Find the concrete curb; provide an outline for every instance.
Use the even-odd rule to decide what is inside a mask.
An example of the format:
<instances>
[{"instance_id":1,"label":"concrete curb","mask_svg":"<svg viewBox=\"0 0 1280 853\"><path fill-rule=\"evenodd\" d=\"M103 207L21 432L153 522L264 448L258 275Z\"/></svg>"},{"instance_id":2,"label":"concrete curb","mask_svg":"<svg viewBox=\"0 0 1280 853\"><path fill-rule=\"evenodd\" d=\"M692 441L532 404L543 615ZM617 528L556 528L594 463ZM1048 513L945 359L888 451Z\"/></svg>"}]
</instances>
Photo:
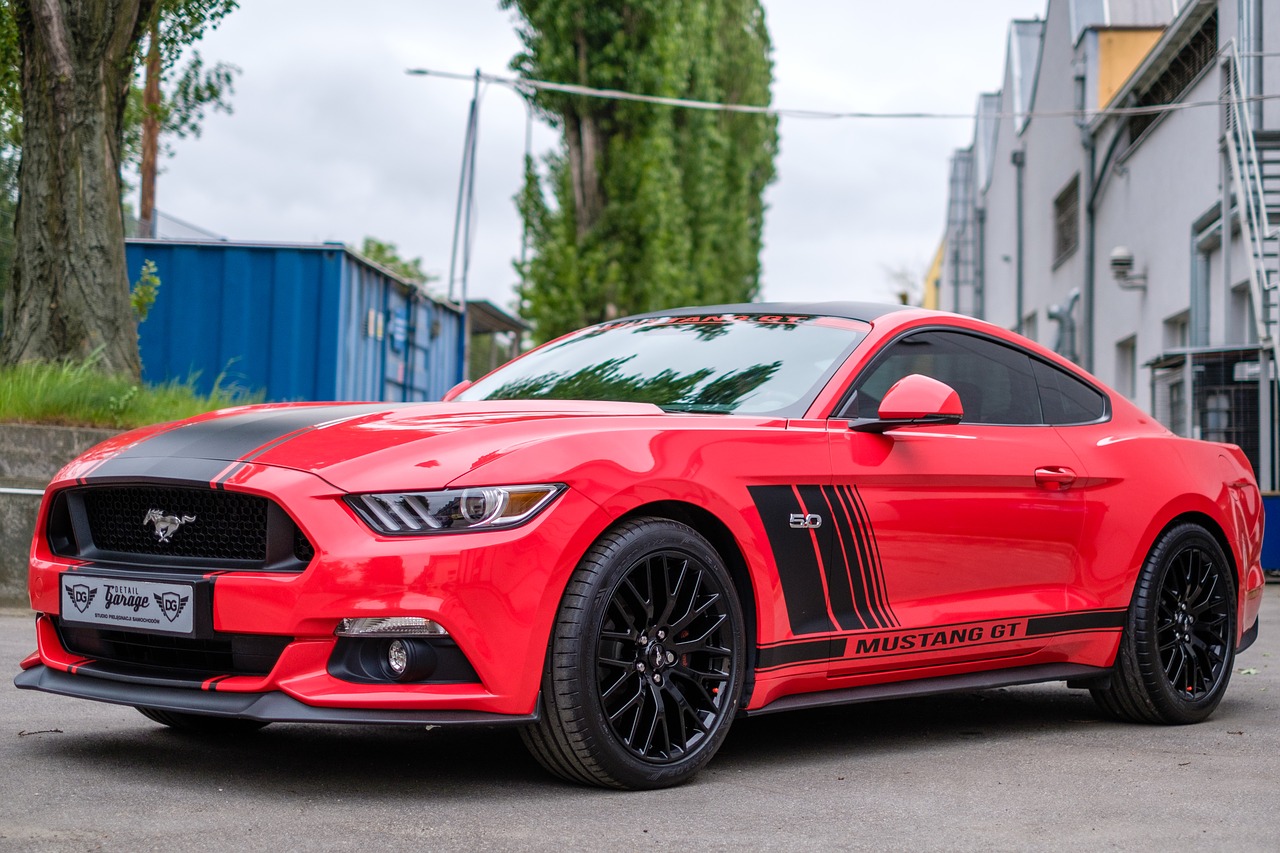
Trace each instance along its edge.
<instances>
[{"instance_id":1,"label":"concrete curb","mask_svg":"<svg viewBox=\"0 0 1280 853\"><path fill-rule=\"evenodd\" d=\"M64 464L89 448L117 434L118 430L19 424L0 424L0 608L25 608L28 602L26 588L30 547L44 487Z\"/></svg>"}]
</instances>

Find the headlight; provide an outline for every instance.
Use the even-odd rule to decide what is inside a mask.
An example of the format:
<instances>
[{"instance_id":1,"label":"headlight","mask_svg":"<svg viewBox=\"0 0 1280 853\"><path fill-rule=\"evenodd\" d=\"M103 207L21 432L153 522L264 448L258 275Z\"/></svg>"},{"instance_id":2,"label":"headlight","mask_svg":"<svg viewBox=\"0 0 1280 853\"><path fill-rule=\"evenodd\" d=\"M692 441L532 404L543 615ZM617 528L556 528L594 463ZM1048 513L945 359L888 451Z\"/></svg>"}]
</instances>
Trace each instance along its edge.
<instances>
[{"instance_id":1,"label":"headlight","mask_svg":"<svg viewBox=\"0 0 1280 853\"><path fill-rule=\"evenodd\" d=\"M367 524L379 533L394 535L413 535L510 528L529 520L554 500L566 487L560 483L522 486L488 487L432 491L379 493L347 496L346 500Z\"/></svg>"}]
</instances>

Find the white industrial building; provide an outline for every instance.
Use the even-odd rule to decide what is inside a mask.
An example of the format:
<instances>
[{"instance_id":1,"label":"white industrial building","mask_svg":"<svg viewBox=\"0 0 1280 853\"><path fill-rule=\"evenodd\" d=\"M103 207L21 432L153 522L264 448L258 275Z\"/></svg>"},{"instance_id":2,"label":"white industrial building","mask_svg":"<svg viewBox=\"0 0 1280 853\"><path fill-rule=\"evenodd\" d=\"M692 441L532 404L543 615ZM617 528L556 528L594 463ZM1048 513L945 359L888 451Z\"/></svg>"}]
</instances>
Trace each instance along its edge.
<instances>
[{"instance_id":1,"label":"white industrial building","mask_svg":"<svg viewBox=\"0 0 1280 853\"><path fill-rule=\"evenodd\" d=\"M1279 490L1276 363L1280 321L1277 311L1280 175L1280 5L1272 0L1048 0L1044 20L1012 21L1001 90L979 95L972 144L953 155L945 246L933 299L939 308L974 315L1025 334L1078 362L1180 434L1238 443L1248 452L1265 490Z\"/></svg>"}]
</instances>

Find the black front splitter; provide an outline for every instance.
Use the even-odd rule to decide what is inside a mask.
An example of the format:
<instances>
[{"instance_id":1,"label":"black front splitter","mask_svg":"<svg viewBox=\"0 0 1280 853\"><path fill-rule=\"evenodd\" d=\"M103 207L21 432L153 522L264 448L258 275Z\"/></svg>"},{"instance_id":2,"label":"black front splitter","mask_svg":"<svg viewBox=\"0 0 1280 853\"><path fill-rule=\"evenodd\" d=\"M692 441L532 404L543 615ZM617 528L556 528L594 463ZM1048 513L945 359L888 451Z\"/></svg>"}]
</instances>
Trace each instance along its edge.
<instances>
[{"instance_id":1,"label":"black front splitter","mask_svg":"<svg viewBox=\"0 0 1280 853\"><path fill-rule=\"evenodd\" d=\"M528 715L510 715L473 711L433 711L336 708L309 706L279 691L256 693L219 692L113 681L71 674L38 665L20 673L14 680L15 687L86 699L124 705L220 717L245 719L271 723L282 722L424 726L498 726L527 725L540 719L538 712Z\"/></svg>"}]
</instances>

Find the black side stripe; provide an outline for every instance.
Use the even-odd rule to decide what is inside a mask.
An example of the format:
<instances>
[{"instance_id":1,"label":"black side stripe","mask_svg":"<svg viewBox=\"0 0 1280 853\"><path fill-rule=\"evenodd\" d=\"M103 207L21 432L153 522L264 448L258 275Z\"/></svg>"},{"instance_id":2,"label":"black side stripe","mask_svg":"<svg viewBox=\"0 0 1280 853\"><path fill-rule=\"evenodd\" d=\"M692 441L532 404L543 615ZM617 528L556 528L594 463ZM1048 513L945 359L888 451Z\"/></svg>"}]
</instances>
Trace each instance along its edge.
<instances>
[{"instance_id":1,"label":"black side stripe","mask_svg":"<svg viewBox=\"0 0 1280 853\"><path fill-rule=\"evenodd\" d=\"M757 665L759 669L807 663L820 662L842 657L846 653L847 640L840 638L817 640L780 646L759 648Z\"/></svg>"},{"instance_id":2,"label":"black side stripe","mask_svg":"<svg viewBox=\"0 0 1280 853\"><path fill-rule=\"evenodd\" d=\"M815 535L823 531L797 530L790 528L790 516L803 513L798 490L788 486L749 486L748 490L758 510L777 566L791 631L795 635L836 631L828 610L819 552L822 540Z\"/></svg>"},{"instance_id":3,"label":"black side stripe","mask_svg":"<svg viewBox=\"0 0 1280 853\"><path fill-rule=\"evenodd\" d=\"M846 630L855 630L894 627L899 623L885 599L882 570L874 543L874 536L856 493L845 487L823 487L837 536L832 548L831 573L844 572L850 582L853 594L853 609L841 623Z\"/></svg>"},{"instance_id":4,"label":"black side stripe","mask_svg":"<svg viewBox=\"0 0 1280 853\"><path fill-rule=\"evenodd\" d=\"M841 486L800 485L796 486L753 486L748 489L759 512L775 559L792 633L798 635L840 630L851 631L892 628L900 624L888 600L878 548L864 505L855 488ZM806 516L818 514L824 521L818 528L791 528L791 515Z\"/></svg>"},{"instance_id":5,"label":"black side stripe","mask_svg":"<svg viewBox=\"0 0 1280 853\"><path fill-rule=\"evenodd\" d=\"M859 543L859 547L870 607L876 614L883 627L897 627L900 623L889 602L878 546L866 507L856 486L842 486L838 488L840 495L846 498L853 513L853 528Z\"/></svg>"},{"instance_id":6,"label":"black side stripe","mask_svg":"<svg viewBox=\"0 0 1280 853\"><path fill-rule=\"evenodd\" d=\"M1123 628L1126 621L1127 609L1090 611L1044 617L1034 617L1028 620L1026 632L1028 636Z\"/></svg>"},{"instance_id":7,"label":"black side stripe","mask_svg":"<svg viewBox=\"0 0 1280 853\"><path fill-rule=\"evenodd\" d=\"M974 649L1023 641L1029 637L1123 630L1127 615L1126 609L1108 609L1039 616L1021 616L976 622L963 622L921 626L913 629L890 629L890 633L867 631L854 636L784 641L774 645L757 647L757 669L789 667L839 660L849 655L845 662L889 657L903 658L950 649ZM1024 626L1022 632L999 636L985 631L965 641L918 642L936 636L948 636L997 623ZM903 637L915 639L912 643L901 642ZM892 640L892 647L885 641Z\"/></svg>"}]
</instances>

